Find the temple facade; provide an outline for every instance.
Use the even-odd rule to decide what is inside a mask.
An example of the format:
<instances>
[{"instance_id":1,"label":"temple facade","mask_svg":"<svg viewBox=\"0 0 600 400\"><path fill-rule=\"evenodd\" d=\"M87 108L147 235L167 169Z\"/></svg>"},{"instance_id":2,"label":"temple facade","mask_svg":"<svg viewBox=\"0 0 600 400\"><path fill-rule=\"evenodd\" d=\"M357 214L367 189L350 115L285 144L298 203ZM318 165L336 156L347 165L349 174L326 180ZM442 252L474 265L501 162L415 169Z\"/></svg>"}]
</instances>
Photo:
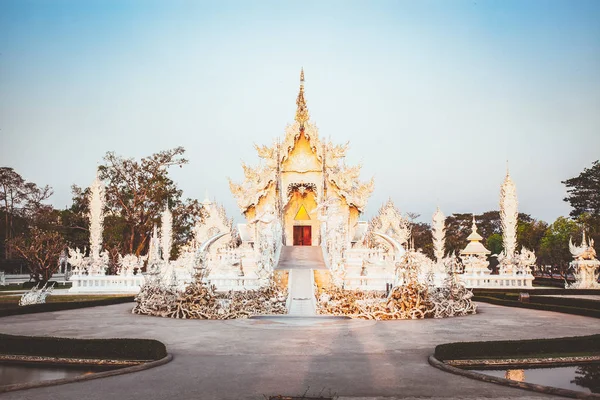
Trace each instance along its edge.
<instances>
[{"instance_id":1,"label":"temple facade","mask_svg":"<svg viewBox=\"0 0 600 400\"><path fill-rule=\"evenodd\" d=\"M365 183L359 180L360 166L347 167L342 161L346 154L348 144L336 145L320 138L318 128L310 119L304 92L304 71L300 77L300 87L296 102L297 107L294 124L286 126L284 137L276 140L271 146L255 146L258 154L262 161L259 166L253 167L243 164L245 178L241 185L230 181L230 188L242 213L246 216L247 223L238 225L240 236L244 242L254 242L257 238L258 221L276 217L282 228L282 237L283 245L317 246L322 244L323 229L321 222L330 204L335 203L343 218L347 240L351 242L359 240L364 234L359 219L374 188L373 179Z\"/></svg>"}]
</instances>

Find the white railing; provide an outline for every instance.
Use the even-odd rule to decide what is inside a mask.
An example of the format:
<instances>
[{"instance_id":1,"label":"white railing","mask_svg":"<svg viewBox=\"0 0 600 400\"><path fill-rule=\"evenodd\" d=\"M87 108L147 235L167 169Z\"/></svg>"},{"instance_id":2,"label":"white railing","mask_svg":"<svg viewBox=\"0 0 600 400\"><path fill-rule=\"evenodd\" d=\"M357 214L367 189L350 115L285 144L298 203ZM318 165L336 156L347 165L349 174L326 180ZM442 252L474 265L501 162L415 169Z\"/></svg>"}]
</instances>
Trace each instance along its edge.
<instances>
[{"instance_id":1,"label":"white railing","mask_svg":"<svg viewBox=\"0 0 600 400\"><path fill-rule=\"evenodd\" d=\"M367 290L386 291L388 283L393 283L393 278L380 276L360 276L356 277L346 277L344 281L344 288L346 289L353 290L358 289L363 290Z\"/></svg>"},{"instance_id":2,"label":"white railing","mask_svg":"<svg viewBox=\"0 0 600 400\"><path fill-rule=\"evenodd\" d=\"M208 283L216 286L216 291L228 291L232 290L234 291L255 290L260 288L260 281L258 278L248 277L209 277Z\"/></svg>"},{"instance_id":3,"label":"white railing","mask_svg":"<svg viewBox=\"0 0 600 400\"><path fill-rule=\"evenodd\" d=\"M69 293L91 293L95 292L102 293L138 293L142 284L144 283L144 275L138 275L122 276L116 275L73 275L71 278L72 286L69 290Z\"/></svg>"},{"instance_id":4,"label":"white railing","mask_svg":"<svg viewBox=\"0 0 600 400\"><path fill-rule=\"evenodd\" d=\"M499 287L526 288L533 287L532 283L534 279L533 275L529 274L508 274L504 275L474 274L463 274L458 276L467 288L497 288Z\"/></svg>"}]
</instances>

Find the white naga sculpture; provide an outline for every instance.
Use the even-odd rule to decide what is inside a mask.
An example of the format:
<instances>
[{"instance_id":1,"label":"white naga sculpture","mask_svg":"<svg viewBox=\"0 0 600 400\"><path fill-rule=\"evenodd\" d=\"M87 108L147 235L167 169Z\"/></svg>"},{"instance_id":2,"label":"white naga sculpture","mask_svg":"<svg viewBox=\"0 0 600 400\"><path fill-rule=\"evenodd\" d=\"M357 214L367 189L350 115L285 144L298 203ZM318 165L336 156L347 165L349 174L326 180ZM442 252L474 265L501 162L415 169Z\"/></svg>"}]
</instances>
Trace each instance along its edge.
<instances>
[{"instance_id":1,"label":"white naga sculpture","mask_svg":"<svg viewBox=\"0 0 600 400\"><path fill-rule=\"evenodd\" d=\"M46 302L46 298L52 293L55 283L53 282L49 287L47 282L40 290L39 283L28 292L24 293L19 301L19 306L23 306L37 304L42 304Z\"/></svg>"},{"instance_id":2,"label":"white naga sculpture","mask_svg":"<svg viewBox=\"0 0 600 400\"><path fill-rule=\"evenodd\" d=\"M586 240L585 230L584 228L582 235L582 241L580 245L576 247L573 243L571 238L569 241L569 248L574 260L570 265L574 270L575 282L570 285L566 284L566 288L587 289L593 289L600 288L600 284L598 282L600 262L596 257L596 252L594 248L594 240L592 239Z\"/></svg>"},{"instance_id":3,"label":"white naga sculpture","mask_svg":"<svg viewBox=\"0 0 600 400\"><path fill-rule=\"evenodd\" d=\"M255 226L255 236L258 239L256 248L257 252L257 273L259 277L261 288L269 285L273 275L274 268L278 260L282 244L282 229L274 208L271 204L267 204L258 217L248 223Z\"/></svg>"},{"instance_id":4,"label":"white naga sculpture","mask_svg":"<svg viewBox=\"0 0 600 400\"><path fill-rule=\"evenodd\" d=\"M324 239L322 247L326 263L331 271L332 283L337 287L342 287L344 284L344 279L346 274L345 265L345 255L348 245L347 231L346 226L347 216L340 206L340 199L336 197L331 197L323 202L317 207L318 217L321 223L322 235Z\"/></svg>"},{"instance_id":5,"label":"white naga sculpture","mask_svg":"<svg viewBox=\"0 0 600 400\"><path fill-rule=\"evenodd\" d=\"M74 268L73 272L75 275L83 273L90 275L104 275L108 266L109 257L107 251L101 251L102 245L103 226L105 201L105 187L97 174L96 178L90 187L90 193L88 198L90 211L88 215L89 219L90 241L90 253L88 257L85 256L85 247L83 252L78 249L73 249L69 248L69 254L68 261Z\"/></svg>"}]
</instances>

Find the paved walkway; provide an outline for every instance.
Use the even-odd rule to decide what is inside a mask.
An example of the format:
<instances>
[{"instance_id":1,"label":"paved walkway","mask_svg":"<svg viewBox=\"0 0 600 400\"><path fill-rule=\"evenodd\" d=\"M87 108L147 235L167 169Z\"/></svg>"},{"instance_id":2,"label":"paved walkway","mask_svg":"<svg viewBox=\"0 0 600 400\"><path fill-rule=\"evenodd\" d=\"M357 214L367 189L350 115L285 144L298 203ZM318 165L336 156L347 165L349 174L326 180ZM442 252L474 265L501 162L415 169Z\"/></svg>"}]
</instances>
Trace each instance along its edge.
<instances>
[{"instance_id":1,"label":"paved walkway","mask_svg":"<svg viewBox=\"0 0 600 400\"><path fill-rule=\"evenodd\" d=\"M314 272L310 269L292 269L289 276L291 299L288 314L294 316L316 316L316 307L313 286L311 277Z\"/></svg>"},{"instance_id":2,"label":"paved walkway","mask_svg":"<svg viewBox=\"0 0 600 400\"><path fill-rule=\"evenodd\" d=\"M327 269L323 260L322 249L318 246L284 246L281 251L279 262L276 269L281 270L289 270L290 303L289 305L288 314L292 316L316 316L316 301L314 296L314 292L312 276L314 269Z\"/></svg>"},{"instance_id":3,"label":"paved walkway","mask_svg":"<svg viewBox=\"0 0 600 400\"><path fill-rule=\"evenodd\" d=\"M341 398L390 400L401 398L454 399L505 399L510 398L531 399L556 398L521 390L473 380L441 371L428 365L427 359L437 344L460 341L546 338L592 334L600 331L600 319L480 303L478 315L454 318L398 321L326 320L306 319L209 321L168 319L130 314L133 304L125 304L0 318L0 333L89 338L155 338L165 343L174 360L163 366L136 373L90 381L2 394L2 400L93 400L116 399L123 400L194 399L257 400L276 395L314 396L336 394Z\"/></svg>"}]
</instances>

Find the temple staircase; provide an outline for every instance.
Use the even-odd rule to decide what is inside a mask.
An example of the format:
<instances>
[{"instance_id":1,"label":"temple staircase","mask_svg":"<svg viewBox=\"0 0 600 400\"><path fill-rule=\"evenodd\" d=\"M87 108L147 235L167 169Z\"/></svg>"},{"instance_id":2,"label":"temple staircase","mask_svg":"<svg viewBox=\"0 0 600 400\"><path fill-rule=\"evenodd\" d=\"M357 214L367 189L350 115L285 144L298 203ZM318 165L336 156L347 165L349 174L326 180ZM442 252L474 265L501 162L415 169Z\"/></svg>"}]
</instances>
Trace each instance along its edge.
<instances>
[{"instance_id":1,"label":"temple staircase","mask_svg":"<svg viewBox=\"0 0 600 400\"><path fill-rule=\"evenodd\" d=\"M314 275L313 270L318 269L327 269L323 259L322 250L320 246L283 246L276 270L289 270L288 286L289 290L288 311L288 316L305 317L312 317L316 316L316 301L314 293Z\"/></svg>"}]
</instances>

